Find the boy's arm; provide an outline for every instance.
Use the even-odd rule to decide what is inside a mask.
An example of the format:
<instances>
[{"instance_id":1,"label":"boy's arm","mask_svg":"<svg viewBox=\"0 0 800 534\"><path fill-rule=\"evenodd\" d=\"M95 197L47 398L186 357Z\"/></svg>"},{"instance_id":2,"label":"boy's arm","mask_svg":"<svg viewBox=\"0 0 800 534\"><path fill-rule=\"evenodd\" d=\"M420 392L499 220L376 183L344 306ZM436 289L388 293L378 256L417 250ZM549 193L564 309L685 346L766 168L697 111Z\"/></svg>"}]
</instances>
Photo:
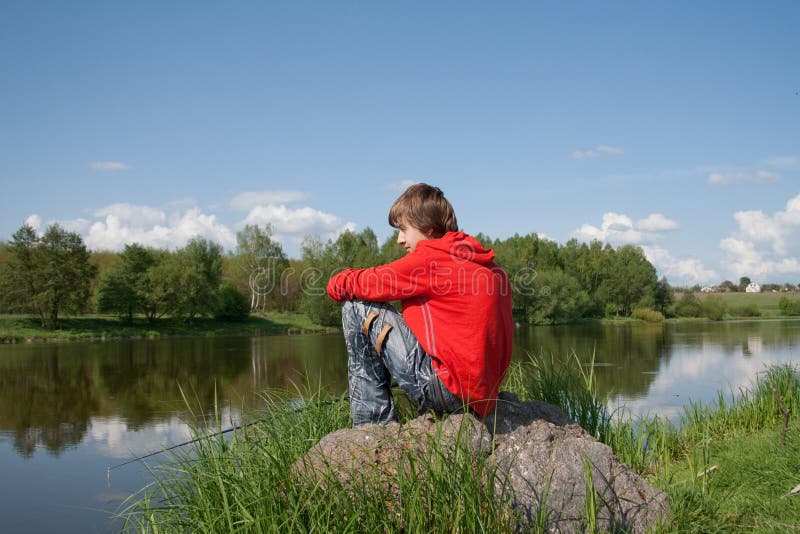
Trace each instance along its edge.
<instances>
[{"instance_id":1,"label":"boy's arm","mask_svg":"<svg viewBox=\"0 0 800 534\"><path fill-rule=\"evenodd\" d=\"M427 292L430 283L428 267L420 255L411 253L391 263L376 267L361 269L346 269L331 277L327 285L327 292L330 298L336 301L358 299L382 302L397 300L403 300Z\"/></svg>"}]
</instances>

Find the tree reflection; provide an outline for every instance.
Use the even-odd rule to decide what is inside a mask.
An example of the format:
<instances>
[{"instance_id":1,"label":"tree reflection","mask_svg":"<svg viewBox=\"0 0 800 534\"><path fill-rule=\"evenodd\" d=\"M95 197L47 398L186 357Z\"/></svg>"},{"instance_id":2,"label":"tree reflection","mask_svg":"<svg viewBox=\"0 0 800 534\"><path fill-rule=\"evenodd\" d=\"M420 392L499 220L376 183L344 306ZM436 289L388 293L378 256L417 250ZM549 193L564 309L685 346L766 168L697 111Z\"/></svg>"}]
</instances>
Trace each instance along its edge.
<instances>
[{"instance_id":1,"label":"tree reflection","mask_svg":"<svg viewBox=\"0 0 800 534\"><path fill-rule=\"evenodd\" d=\"M117 417L132 431L178 416L186 419L189 415L183 394L194 412L210 411L216 405L250 406L260 402L260 394L267 388L294 389L308 382L323 381L335 391L346 379L346 359L329 336L282 337L175 338L162 340L137 340L94 343L11 345L0 347L0 429L11 434L15 451L28 458L40 447L57 456L66 449L78 445L85 439L93 417Z\"/></svg>"},{"instance_id":2,"label":"tree reflection","mask_svg":"<svg viewBox=\"0 0 800 534\"><path fill-rule=\"evenodd\" d=\"M300 394L317 393L338 395L347 390L346 350L340 334L293 336L180 338L156 340L132 340L95 343L49 344L0 346L0 431L10 434L17 453L29 458L40 446L54 456L81 443L90 431L92 417L116 418L130 430L189 416L181 390L195 411L211 410L215 405L245 408L260 405L263 391L273 387ZM563 358L574 351L588 365L594 353L595 372L600 393L635 398L643 398L676 354L699 358L713 351L722 352L726 358L756 358L775 353L792 353L800 343L800 321L727 322L723 323L674 323L658 325L593 323L569 326L517 328L515 339L515 359L526 359L528 353Z\"/></svg>"}]
</instances>

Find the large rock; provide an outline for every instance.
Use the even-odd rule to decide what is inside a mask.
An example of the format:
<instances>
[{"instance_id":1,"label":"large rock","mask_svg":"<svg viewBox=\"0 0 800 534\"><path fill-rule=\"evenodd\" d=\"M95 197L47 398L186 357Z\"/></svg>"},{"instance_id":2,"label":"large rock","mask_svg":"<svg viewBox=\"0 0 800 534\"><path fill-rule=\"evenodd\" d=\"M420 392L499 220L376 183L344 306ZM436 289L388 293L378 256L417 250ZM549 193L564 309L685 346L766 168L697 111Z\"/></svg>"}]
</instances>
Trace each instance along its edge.
<instances>
[{"instance_id":1,"label":"large rock","mask_svg":"<svg viewBox=\"0 0 800 534\"><path fill-rule=\"evenodd\" d=\"M644 532L655 526L669 512L666 495L649 484L617 459L609 447L596 441L555 406L540 402L520 402L512 395L503 393L494 413L481 421L466 414L452 415L439 422L429 415L419 417L405 424L367 425L354 429L343 429L327 435L293 466L295 470L322 484L331 476L346 486L354 480L374 479L394 490L392 481L401 469L407 473L413 457L417 464L431 453L431 440L436 440L440 453L455 449L456 442L467 446L473 455L489 455L498 468L494 484L497 495L510 496L511 505L520 517L520 530L544 524L549 532L583 532L587 526L586 483L588 466L591 470L596 505L595 520L600 530ZM424 476L424 471L415 474Z\"/></svg>"},{"instance_id":2,"label":"large rock","mask_svg":"<svg viewBox=\"0 0 800 534\"><path fill-rule=\"evenodd\" d=\"M525 524L545 523L549 532L581 532L586 529L588 513L592 514L600 531L620 531L645 532L655 526L668 513L668 502L665 494L652 486L615 457L610 447L596 441L578 425L569 421L559 408L542 403L519 402L512 396L504 394L495 415L484 420L495 432L494 459L503 475L495 483L512 496L512 504ZM590 468L596 505L589 513L586 503L588 468Z\"/></svg>"},{"instance_id":3,"label":"large rock","mask_svg":"<svg viewBox=\"0 0 800 534\"><path fill-rule=\"evenodd\" d=\"M473 455L489 455L492 450L491 435L480 421L470 415L456 414L438 422L432 415L423 415L405 424L393 423L386 425L368 424L355 429L341 429L325 436L302 458L295 463L293 469L323 483L327 477L332 476L345 485L356 479L371 478L390 483L400 470L409 470L409 458L420 459L421 455L432 454L431 440L435 440L446 455L454 450L457 443L466 444Z\"/></svg>"}]
</instances>

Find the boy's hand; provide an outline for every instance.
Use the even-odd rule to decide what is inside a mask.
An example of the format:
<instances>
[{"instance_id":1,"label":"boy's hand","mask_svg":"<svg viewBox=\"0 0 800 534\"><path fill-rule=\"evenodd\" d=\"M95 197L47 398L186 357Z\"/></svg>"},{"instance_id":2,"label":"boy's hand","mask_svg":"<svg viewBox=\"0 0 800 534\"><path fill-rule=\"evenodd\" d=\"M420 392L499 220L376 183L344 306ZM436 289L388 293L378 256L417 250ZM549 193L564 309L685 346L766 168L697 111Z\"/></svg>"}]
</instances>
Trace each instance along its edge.
<instances>
[{"instance_id":1,"label":"boy's hand","mask_svg":"<svg viewBox=\"0 0 800 534\"><path fill-rule=\"evenodd\" d=\"M344 300L351 300L353 296L351 291L347 289L347 284L348 280L346 276L344 276L346 272L352 269L346 269L338 273L329 279L326 289L328 295L333 301L340 302Z\"/></svg>"}]
</instances>

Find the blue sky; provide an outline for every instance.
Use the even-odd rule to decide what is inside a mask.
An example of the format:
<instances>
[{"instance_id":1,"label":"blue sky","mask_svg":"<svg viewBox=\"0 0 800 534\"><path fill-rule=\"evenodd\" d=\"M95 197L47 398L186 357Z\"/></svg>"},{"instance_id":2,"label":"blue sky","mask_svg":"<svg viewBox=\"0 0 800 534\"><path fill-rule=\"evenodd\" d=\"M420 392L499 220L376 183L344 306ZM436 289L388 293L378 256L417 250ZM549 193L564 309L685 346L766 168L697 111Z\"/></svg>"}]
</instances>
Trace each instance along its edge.
<instances>
[{"instance_id":1,"label":"blue sky","mask_svg":"<svg viewBox=\"0 0 800 534\"><path fill-rule=\"evenodd\" d=\"M270 222L290 255L298 256L301 239L310 233L328 239L344 229L372 227L382 239L390 235L386 212L405 184L422 181L440 186L454 205L463 230L498 237L535 232L562 243L571 238L641 245L660 273L676 284L716 282L745 275L762 282L800 282L800 6L797 2L219 2L18 2L0 4L0 240L6 240L26 221L41 228L54 221L80 232L92 249L117 249L132 241L174 248L198 233L230 248L243 224Z\"/></svg>"}]
</instances>

